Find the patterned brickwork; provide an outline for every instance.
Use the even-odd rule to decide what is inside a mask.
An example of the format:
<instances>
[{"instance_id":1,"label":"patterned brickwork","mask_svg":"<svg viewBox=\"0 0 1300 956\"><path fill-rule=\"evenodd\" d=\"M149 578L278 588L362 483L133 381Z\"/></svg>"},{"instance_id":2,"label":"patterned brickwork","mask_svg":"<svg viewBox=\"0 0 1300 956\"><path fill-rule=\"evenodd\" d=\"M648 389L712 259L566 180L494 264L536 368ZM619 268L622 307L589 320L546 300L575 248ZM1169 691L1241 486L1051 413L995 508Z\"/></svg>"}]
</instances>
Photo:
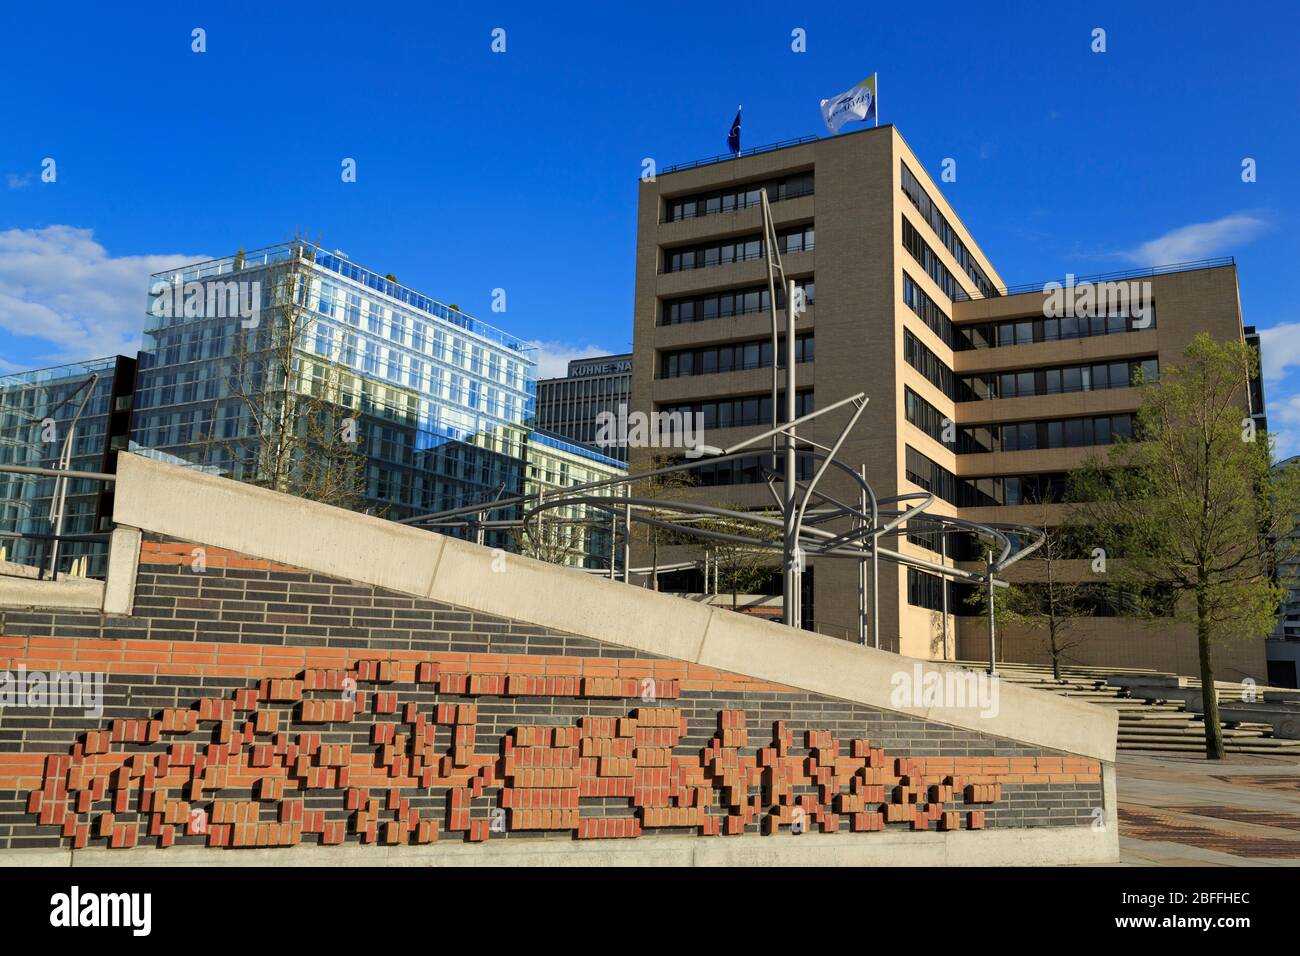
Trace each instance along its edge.
<instances>
[{"instance_id":1,"label":"patterned brickwork","mask_svg":"<svg viewBox=\"0 0 1300 956\"><path fill-rule=\"evenodd\" d=\"M104 718L54 709L0 712L0 846L291 846L302 842L420 844L442 839L622 839L662 833L708 836L800 831L826 832L1088 825L1101 802L1100 764L944 725L439 604L205 548L198 571L193 545L153 540L144 545L135 617L19 612L0 613L0 667L107 673Z\"/></svg>"}]
</instances>

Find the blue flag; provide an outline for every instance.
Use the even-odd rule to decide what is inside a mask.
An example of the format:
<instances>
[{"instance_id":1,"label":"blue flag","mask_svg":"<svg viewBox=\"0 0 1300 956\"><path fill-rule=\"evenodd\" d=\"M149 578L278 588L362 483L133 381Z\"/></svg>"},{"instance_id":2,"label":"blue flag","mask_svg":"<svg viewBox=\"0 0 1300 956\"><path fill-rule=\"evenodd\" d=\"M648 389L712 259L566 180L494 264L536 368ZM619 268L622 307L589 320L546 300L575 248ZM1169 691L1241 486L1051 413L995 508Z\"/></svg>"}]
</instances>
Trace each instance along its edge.
<instances>
[{"instance_id":1,"label":"blue flag","mask_svg":"<svg viewBox=\"0 0 1300 956\"><path fill-rule=\"evenodd\" d=\"M738 106L738 111L728 134L727 139L727 143L730 150L736 154L740 154L741 116L740 108Z\"/></svg>"}]
</instances>

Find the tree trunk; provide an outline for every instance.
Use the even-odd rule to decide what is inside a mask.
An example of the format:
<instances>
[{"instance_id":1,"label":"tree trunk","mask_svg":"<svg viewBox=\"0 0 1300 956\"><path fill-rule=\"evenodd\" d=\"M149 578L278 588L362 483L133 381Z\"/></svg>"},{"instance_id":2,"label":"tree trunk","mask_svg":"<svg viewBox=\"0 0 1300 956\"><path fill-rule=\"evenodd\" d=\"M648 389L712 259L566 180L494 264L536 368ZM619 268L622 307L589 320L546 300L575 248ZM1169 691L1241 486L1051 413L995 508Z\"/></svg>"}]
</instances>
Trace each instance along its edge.
<instances>
[{"instance_id":1,"label":"tree trunk","mask_svg":"<svg viewBox=\"0 0 1300 956\"><path fill-rule=\"evenodd\" d=\"M1212 760L1221 760L1225 758L1224 745L1212 667L1210 637L1205 596L1203 592L1197 592L1197 631L1202 691L1203 712L1204 716L1206 757Z\"/></svg>"},{"instance_id":2,"label":"tree trunk","mask_svg":"<svg viewBox=\"0 0 1300 956\"><path fill-rule=\"evenodd\" d=\"M1058 645L1056 630L1056 623L1053 621L1049 623L1049 635L1053 674L1054 680L1061 681L1060 664L1060 651Z\"/></svg>"},{"instance_id":3,"label":"tree trunk","mask_svg":"<svg viewBox=\"0 0 1300 956\"><path fill-rule=\"evenodd\" d=\"M655 591L659 591L659 581L658 577L659 563L659 543L657 529L652 529L652 581L651 588Z\"/></svg>"}]
</instances>

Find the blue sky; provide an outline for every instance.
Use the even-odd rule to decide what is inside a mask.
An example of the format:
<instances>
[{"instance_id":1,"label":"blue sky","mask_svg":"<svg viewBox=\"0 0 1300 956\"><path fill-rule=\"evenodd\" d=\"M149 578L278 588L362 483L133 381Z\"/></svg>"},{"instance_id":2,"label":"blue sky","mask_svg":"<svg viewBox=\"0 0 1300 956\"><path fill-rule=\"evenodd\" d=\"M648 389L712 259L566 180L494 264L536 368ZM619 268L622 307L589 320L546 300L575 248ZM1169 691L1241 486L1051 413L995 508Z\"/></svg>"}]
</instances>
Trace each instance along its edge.
<instances>
[{"instance_id":1,"label":"blue sky","mask_svg":"<svg viewBox=\"0 0 1300 956\"><path fill-rule=\"evenodd\" d=\"M147 274L180 262L275 243L299 227L365 265L544 345L544 372L570 356L630 347L636 179L646 156L661 166L722 152L736 104L744 103L744 146L823 132L816 104L878 70L882 121L895 123L934 176L946 156L957 160L957 180L944 191L1006 281L1016 283L1218 255L1237 256L1245 321L1266 329L1269 411L1286 453L1300 452L1300 320L1296 308L1300 70L1295 52L1300 15L1293 4L1256 3L1234 11L1212 3L891 4L749 3L579 4L258 4L231 10L174 2L111 9L99 4L11 7L0 50L0 372L132 348L142 320ZM340 181L345 156L357 160L357 182ZM206 29L207 53L190 51L195 27ZM506 289L506 313L489 310L494 288ZM1241 162L1256 159L1258 181L1242 183ZM491 52L492 29L505 29L506 53ZM791 51L793 29L806 30L807 53ZM1106 53L1090 51L1094 28L1106 30ZM56 160L57 182L40 181L45 157Z\"/></svg>"}]
</instances>

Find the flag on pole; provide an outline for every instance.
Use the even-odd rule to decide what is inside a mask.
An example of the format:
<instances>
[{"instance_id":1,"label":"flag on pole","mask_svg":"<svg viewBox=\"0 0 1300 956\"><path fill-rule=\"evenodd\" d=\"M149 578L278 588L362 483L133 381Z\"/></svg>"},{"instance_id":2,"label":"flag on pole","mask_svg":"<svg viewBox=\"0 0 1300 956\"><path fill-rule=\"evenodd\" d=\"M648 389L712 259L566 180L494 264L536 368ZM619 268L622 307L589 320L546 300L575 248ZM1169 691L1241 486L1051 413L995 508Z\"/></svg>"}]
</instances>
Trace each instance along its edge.
<instances>
[{"instance_id":1,"label":"flag on pole","mask_svg":"<svg viewBox=\"0 0 1300 956\"><path fill-rule=\"evenodd\" d=\"M873 74L851 89L834 97L820 101L820 106L823 119L828 129L833 133L838 133L841 127L850 122L871 119L877 122L877 74Z\"/></svg>"},{"instance_id":2,"label":"flag on pole","mask_svg":"<svg viewBox=\"0 0 1300 956\"><path fill-rule=\"evenodd\" d=\"M740 153L741 117L741 107L738 106L738 110L727 137L727 143L731 152L738 155Z\"/></svg>"}]
</instances>

